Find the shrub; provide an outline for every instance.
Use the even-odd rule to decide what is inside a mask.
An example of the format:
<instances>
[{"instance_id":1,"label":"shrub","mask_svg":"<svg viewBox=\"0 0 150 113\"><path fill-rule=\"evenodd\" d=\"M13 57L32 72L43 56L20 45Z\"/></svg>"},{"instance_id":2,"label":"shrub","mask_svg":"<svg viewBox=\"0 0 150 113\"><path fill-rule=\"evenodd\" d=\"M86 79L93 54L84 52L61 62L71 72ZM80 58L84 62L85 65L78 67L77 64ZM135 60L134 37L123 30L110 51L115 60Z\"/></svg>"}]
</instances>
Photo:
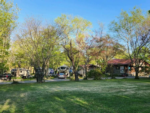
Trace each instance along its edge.
<instances>
[{"instance_id":1,"label":"shrub","mask_svg":"<svg viewBox=\"0 0 150 113\"><path fill-rule=\"evenodd\" d=\"M94 80L100 80L102 76L102 72L98 69L94 70L90 70L87 74L88 77L90 78L94 78Z\"/></svg>"},{"instance_id":2,"label":"shrub","mask_svg":"<svg viewBox=\"0 0 150 113\"><path fill-rule=\"evenodd\" d=\"M74 76L70 76L70 81L75 81L75 77Z\"/></svg>"},{"instance_id":3,"label":"shrub","mask_svg":"<svg viewBox=\"0 0 150 113\"><path fill-rule=\"evenodd\" d=\"M73 76L73 73L70 73L70 76Z\"/></svg>"},{"instance_id":4,"label":"shrub","mask_svg":"<svg viewBox=\"0 0 150 113\"><path fill-rule=\"evenodd\" d=\"M31 75L34 75L36 73L31 73Z\"/></svg>"},{"instance_id":5,"label":"shrub","mask_svg":"<svg viewBox=\"0 0 150 113\"><path fill-rule=\"evenodd\" d=\"M120 76L117 74L112 74L110 75L111 79L116 79L116 77Z\"/></svg>"},{"instance_id":6,"label":"shrub","mask_svg":"<svg viewBox=\"0 0 150 113\"><path fill-rule=\"evenodd\" d=\"M112 74L111 76L116 77L120 76L117 74Z\"/></svg>"}]
</instances>

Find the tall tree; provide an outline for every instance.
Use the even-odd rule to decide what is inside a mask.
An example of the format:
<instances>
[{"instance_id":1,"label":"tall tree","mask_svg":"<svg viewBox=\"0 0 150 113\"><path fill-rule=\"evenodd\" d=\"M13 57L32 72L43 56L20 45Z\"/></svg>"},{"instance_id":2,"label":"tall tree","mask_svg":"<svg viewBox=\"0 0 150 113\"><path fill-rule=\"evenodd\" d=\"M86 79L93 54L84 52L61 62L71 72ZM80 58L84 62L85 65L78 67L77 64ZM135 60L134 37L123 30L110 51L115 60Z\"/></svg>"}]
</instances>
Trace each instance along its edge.
<instances>
[{"instance_id":1,"label":"tall tree","mask_svg":"<svg viewBox=\"0 0 150 113\"><path fill-rule=\"evenodd\" d=\"M18 39L18 43L22 49L23 52L24 50L27 56L30 57L30 63L34 66L35 72L38 72L40 68L41 70L41 74L38 74L36 78L37 78L37 82L42 82L47 65L49 63L50 57L51 59L54 55L53 54L55 46L58 44L60 37L61 32L59 32L59 31L56 27L51 25L43 26L42 21L32 18L28 18L30 19L27 19L23 26L20 30L20 34L17 34L16 36Z\"/></svg>"},{"instance_id":2,"label":"tall tree","mask_svg":"<svg viewBox=\"0 0 150 113\"><path fill-rule=\"evenodd\" d=\"M11 33L15 27L16 26L16 22L17 16L18 8L14 6L12 2L5 0L0 0L0 69L3 69L1 70L0 71L0 72L4 72L2 71L7 69L7 65L6 67L9 52L10 42L10 37Z\"/></svg>"},{"instance_id":3,"label":"tall tree","mask_svg":"<svg viewBox=\"0 0 150 113\"><path fill-rule=\"evenodd\" d=\"M94 48L93 47L93 37L88 34L85 35L81 35L80 37L76 38L76 42L78 43L78 48L83 56L84 65L84 69L85 75L84 79L87 80L87 64L89 64L92 59L93 61L92 52Z\"/></svg>"},{"instance_id":4,"label":"tall tree","mask_svg":"<svg viewBox=\"0 0 150 113\"><path fill-rule=\"evenodd\" d=\"M107 64L108 60L110 60L114 58L117 53L121 53L122 52L123 54L123 49L122 45L121 45L116 41L108 35L100 37L95 37L94 39L95 51L93 51L93 54L98 65L100 65L102 73L105 73L106 71Z\"/></svg>"},{"instance_id":5,"label":"tall tree","mask_svg":"<svg viewBox=\"0 0 150 113\"><path fill-rule=\"evenodd\" d=\"M30 60L28 56L27 54L26 56L26 53L23 49L22 51L22 47L21 49L18 43L20 42L17 40L15 41L11 44L11 46L9 54L9 60L11 67L20 68L29 68L30 64L29 60L30 62Z\"/></svg>"},{"instance_id":6,"label":"tall tree","mask_svg":"<svg viewBox=\"0 0 150 113\"><path fill-rule=\"evenodd\" d=\"M118 16L118 21L113 21L111 24L111 30L115 33L117 38L121 44L125 47L128 54L128 57L134 65L134 67L136 74L135 79L139 79L138 75L139 71L139 67L141 67L142 66L145 59L144 57L142 58L141 59L140 54L143 50L141 49L144 47L149 48L150 39L149 34L149 23L150 21L142 14L142 10L140 9L135 8L129 13L125 12L127 11L122 11L119 17ZM146 55L146 50L145 53Z\"/></svg>"},{"instance_id":7,"label":"tall tree","mask_svg":"<svg viewBox=\"0 0 150 113\"><path fill-rule=\"evenodd\" d=\"M61 15L61 17L59 17L55 20L57 24L61 29L63 33L64 40L63 40L62 44L61 44L64 49L65 52L68 57L68 58L70 61L73 68L73 74L75 74L75 79L76 81L80 80L78 79L78 75L74 73L77 73L77 70L79 62L79 55L80 55L79 51L77 47L78 47L78 43L76 43L76 38L77 38L85 34L91 25L92 24L88 21L80 17L75 17L67 15L63 15L65 14Z\"/></svg>"}]
</instances>

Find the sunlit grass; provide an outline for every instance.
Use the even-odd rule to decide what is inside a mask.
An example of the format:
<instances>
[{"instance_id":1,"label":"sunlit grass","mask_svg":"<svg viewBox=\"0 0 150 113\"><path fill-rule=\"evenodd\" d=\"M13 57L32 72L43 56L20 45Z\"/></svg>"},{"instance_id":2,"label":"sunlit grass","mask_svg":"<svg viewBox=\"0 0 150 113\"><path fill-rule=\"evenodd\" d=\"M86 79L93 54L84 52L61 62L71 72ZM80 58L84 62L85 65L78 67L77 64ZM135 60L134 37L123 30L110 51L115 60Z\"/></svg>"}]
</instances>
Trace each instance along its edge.
<instances>
[{"instance_id":1,"label":"sunlit grass","mask_svg":"<svg viewBox=\"0 0 150 113\"><path fill-rule=\"evenodd\" d=\"M0 112L17 113L46 113L48 112L53 113L51 112L58 113L89 113L87 112L94 113L104 113L102 112L109 113L138 113L136 112L143 113L149 113L150 109L150 81L149 79L137 80L121 79L123 80L107 80L95 81L65 82L57 82L37 84L38 83L30 84L22 84L4 85L0 86Z\"/></svg>"}]
</instances>

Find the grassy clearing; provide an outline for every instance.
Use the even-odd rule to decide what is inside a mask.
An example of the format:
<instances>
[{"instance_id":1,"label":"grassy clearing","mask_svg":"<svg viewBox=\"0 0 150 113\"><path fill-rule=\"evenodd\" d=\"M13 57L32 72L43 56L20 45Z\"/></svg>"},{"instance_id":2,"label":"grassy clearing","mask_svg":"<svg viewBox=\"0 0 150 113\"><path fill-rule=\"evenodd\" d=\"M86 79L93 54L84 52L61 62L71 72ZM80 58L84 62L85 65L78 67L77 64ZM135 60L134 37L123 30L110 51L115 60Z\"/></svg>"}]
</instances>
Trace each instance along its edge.
<instances>
[{"instance_id":1,"label":"grassy clearing","mask_svg":"<svg viewBox=\"0 0 150 113\"><path fill-rule=\"evenodd\" d=\"M16 81L26 81L35 80L37 79L32 77L30 78L26 78L24 79L20 77L12 77L11 81L3 80L3 82L12 82L13 80ZM47 80L50 80L55 78L57 78L52 76L50 77L46 77L43 79Z\"/></svg>"},{"instance_id":2,"label":"grassy clearing","mask_svg":"<svg viewBox=\"0 0 150 113\"><path fill-rule=\"evenodd\" d=\"M93 81L71 82L56 82L37 84L38 83L30 84L24 84L2 85L0 87L0 112L13 113L49 113L47 112L54 113L149 113L150 109L150 80L148 79L135 80L129 79L124 79L120 80L109 80Z\"/></svg>"}]
</instances>

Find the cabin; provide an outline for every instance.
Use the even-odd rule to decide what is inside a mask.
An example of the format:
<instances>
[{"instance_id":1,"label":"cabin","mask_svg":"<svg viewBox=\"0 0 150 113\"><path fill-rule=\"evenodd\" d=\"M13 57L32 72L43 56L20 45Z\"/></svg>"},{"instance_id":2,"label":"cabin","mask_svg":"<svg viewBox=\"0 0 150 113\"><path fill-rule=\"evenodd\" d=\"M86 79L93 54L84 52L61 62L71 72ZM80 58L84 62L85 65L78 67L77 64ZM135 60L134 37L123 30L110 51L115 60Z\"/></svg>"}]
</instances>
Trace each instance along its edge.
<instances>
[{"instance_id":1,"label":"cabin","mask_svg":"<svg viewBox=\"0 0 150 113\"><path fill-rule=\"evenodd\" d=\"M110 73L111 70L111 73L118 75L124 75L131 76L135 76L136 72L135 74L135 70L134 68L135 64L130 61L132 60L128 59L111 59L113 60L109 60L107 63L108 66L107 67L106 72L109 73ZM150 67L150 64L145 61L144 61L142 65L139 69L140 73L139 71L139 76L146 76L150 73L147 73L142 71L141 72L142 68L146 67Z\"/></svg>"}]
</instances>

